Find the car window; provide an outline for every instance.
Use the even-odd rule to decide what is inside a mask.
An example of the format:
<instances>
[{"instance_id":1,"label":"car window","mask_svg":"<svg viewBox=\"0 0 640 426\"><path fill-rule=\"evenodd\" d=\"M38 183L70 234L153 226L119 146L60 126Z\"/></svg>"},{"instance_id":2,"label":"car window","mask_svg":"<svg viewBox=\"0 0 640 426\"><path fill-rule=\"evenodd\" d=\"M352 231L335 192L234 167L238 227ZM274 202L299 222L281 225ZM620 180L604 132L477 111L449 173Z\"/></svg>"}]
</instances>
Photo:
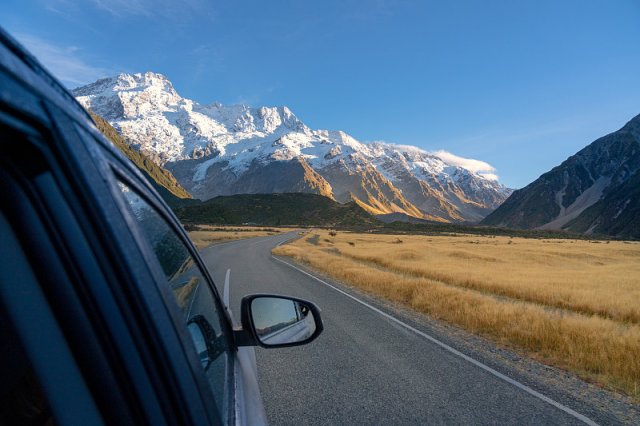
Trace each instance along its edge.
<instances>
[{"instance_id":1,"label":"car window","mask_svg":"<svg viewBox=\"0 0 640 426\"><path fill-rule=\"evenodd\" d=\"M189 334L213 392L217 407L222 422L226 422L229 404L231 364L229 337L225 332L223 311L205 276L194 260L181 237L173 231L167 222L139 194L124 183L118 182L119 187L139 227L156 257L167 280L166 283L182 313L184 324L188 329Z\"/></svg>"}]
</instances>

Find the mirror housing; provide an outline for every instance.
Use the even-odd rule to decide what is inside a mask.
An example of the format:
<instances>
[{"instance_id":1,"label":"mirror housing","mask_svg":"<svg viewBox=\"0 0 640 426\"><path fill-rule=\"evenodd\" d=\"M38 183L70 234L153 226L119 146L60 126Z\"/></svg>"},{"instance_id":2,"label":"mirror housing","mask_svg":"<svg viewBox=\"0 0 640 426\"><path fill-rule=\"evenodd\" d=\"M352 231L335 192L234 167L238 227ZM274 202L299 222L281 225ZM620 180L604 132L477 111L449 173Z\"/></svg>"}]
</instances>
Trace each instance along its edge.
<instances>
[{"instance_id":1,"label":"mirror housing","mask_svg":"<svg viewBox=\"0 0 640 426\"><path fill-rule=\"evenodd\" d=\"M301 299L285 296L269 294L256 294L243 297L241 304L241 313L242 329L234 332L237 346L253 346L258 345L266 348L287 347L307 344L319 336L323 330L323 325L319 309L315 304Z\"/></svg>"}]
</instances>

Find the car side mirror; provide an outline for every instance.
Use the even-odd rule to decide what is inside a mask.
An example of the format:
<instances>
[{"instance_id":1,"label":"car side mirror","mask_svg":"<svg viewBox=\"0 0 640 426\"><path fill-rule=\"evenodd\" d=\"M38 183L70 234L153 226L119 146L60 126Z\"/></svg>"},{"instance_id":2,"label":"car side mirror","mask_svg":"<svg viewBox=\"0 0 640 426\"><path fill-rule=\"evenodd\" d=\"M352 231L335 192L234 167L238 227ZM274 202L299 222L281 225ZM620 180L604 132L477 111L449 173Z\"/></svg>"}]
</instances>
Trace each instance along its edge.
<instances>
[{"instance_id":1,"label":"car side mirror","mask_svg":"<svg viewBox=\"0 0 640 426\"><path fill-rule=\"evenodd\" d=\"M241 304L241 312L243 329L236 331L238 346L257 345L267 348L294 346L308 343L314 340L323 331L323 325L318 307L311 302L286 296L257 294L244 297Z\"/></svg>"}]
</instances>

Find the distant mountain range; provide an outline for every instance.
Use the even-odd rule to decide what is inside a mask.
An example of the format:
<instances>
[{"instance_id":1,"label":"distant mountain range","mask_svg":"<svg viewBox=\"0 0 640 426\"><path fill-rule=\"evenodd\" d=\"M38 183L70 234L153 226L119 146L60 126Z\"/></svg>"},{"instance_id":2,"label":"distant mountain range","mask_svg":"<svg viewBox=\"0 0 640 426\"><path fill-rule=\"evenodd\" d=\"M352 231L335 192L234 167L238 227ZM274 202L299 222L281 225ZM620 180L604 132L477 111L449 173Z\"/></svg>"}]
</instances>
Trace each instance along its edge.
<instances>
[{"instance_id":1,"label":"distant mountain range","mask_svg":"<svg viewBox=\"0 0 640 426\"><path fill-rule=\"evenodd\" d=\"M480 227L451 228L450 232L486 232L501 234L498 229L485 226L538 230L538 234L522 234L522 236L557 237L563 234L551 234L555 229L574 233L601 234L640 239L640 179L638 154L640 150L640 115L621 129L596 141L522 190L515 191L501 207L483 221ZM169 171L158 165L143 153L132 148L107 121L91 112L97 126L148 178L184 223L201 223L232 224L251 223L269 225L287 224L320 226L377 228L381 225L355 202L340 204L325 196L299 193L218 196L205 202L194 200ZM395 226L398 231L425 232L447 232L447 228L430 221L413 217L401 212L376 215L383 222L409 222L422 228Z\"/></svg>"},{"instance_id":2,"label":"distant mountain range","mask_svg":"<svg viewBox=\"0 0 640 426\"><path fill-rule=\"evenodd\" d=\"M381 223L354 202L342 204L321 195L302 193L270 194L241 194L229 196L219 196L203 202L192 198L185 189L181 187L171 173L159 166L144 154L131 148L108 122L94 113L90 112L97 128L137 166L177 215L183 224L218 224L237 225L244 224L277 226L281 225L318 226L355 229L375 227Z\"/></svg>"},{"instance_id":3,"label":"distant mountain range","mask_svg":"<svg viewBox=\"0 0 640 426\"><path fill-rule=\"evenodd\" d=\"M444 157L415 148L384 143L362 143L342 131L311 130L286 107L270 107L252 108L242 105L224 106L218 103L203 105L179 96L168 79L158 73L124 74L111 78L102 79L72 91L79 101L114 126L128 144L171 172L181 187L196 198L207 200L217 196L247 193L285 193L298 192L320 194L341 203L354 202L371 214L386 215L396 213L417 218L446 222L479 221L498 206L512 193L492 176L462 167Z\"/></svg>"},{"instance_id":4,"label":"distant mountain range","mask_svg":"<svg viewBox=\"0 0 640 426\"><path fill-rule=\"evenodd\" d=\"M629 238L640 238L640 114L617 131L598 139L524 188L516 191L496 210L480 222L485 225L527 229L559 229L588 234L604 234Z\"/></svg>"}]
</instances>

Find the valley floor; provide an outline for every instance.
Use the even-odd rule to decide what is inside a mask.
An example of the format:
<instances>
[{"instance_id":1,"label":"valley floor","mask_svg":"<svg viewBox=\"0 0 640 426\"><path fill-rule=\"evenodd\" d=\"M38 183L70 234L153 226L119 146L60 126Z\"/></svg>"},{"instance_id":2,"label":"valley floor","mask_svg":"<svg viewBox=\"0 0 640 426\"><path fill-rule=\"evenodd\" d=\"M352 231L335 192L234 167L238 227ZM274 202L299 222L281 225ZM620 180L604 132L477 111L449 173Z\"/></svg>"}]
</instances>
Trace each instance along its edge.
<instances>
[{"instance_id":1,"label":"valley floor","mask_svg":"<svg viewBox=\"0 0 640 426\"><path fill-rule=\"evenodd\" d=\"M344 283L438 319L457 325L542 361L574 372L584 378L629 395L636 401L640 401L640 314L640 243L595 241L531 239L492 236L484 237L465 235L443 236L376 235L345 232L311 231L308 235L274 250L274 254L289 256Z\"/></svg>"},{"instance_id":2,"label":"valley floor","mask_svg":"<svg viewBox=\"0 0 640 426\"><path fill-rule=\"evenodd\" d=\"M282 228L256 227L250 226L225 226L203 225L190 225L188 229L189 236L199 250L214 244L230 241L250 238L274 235L294 229Z\"/></svg>"}]
</instances>

